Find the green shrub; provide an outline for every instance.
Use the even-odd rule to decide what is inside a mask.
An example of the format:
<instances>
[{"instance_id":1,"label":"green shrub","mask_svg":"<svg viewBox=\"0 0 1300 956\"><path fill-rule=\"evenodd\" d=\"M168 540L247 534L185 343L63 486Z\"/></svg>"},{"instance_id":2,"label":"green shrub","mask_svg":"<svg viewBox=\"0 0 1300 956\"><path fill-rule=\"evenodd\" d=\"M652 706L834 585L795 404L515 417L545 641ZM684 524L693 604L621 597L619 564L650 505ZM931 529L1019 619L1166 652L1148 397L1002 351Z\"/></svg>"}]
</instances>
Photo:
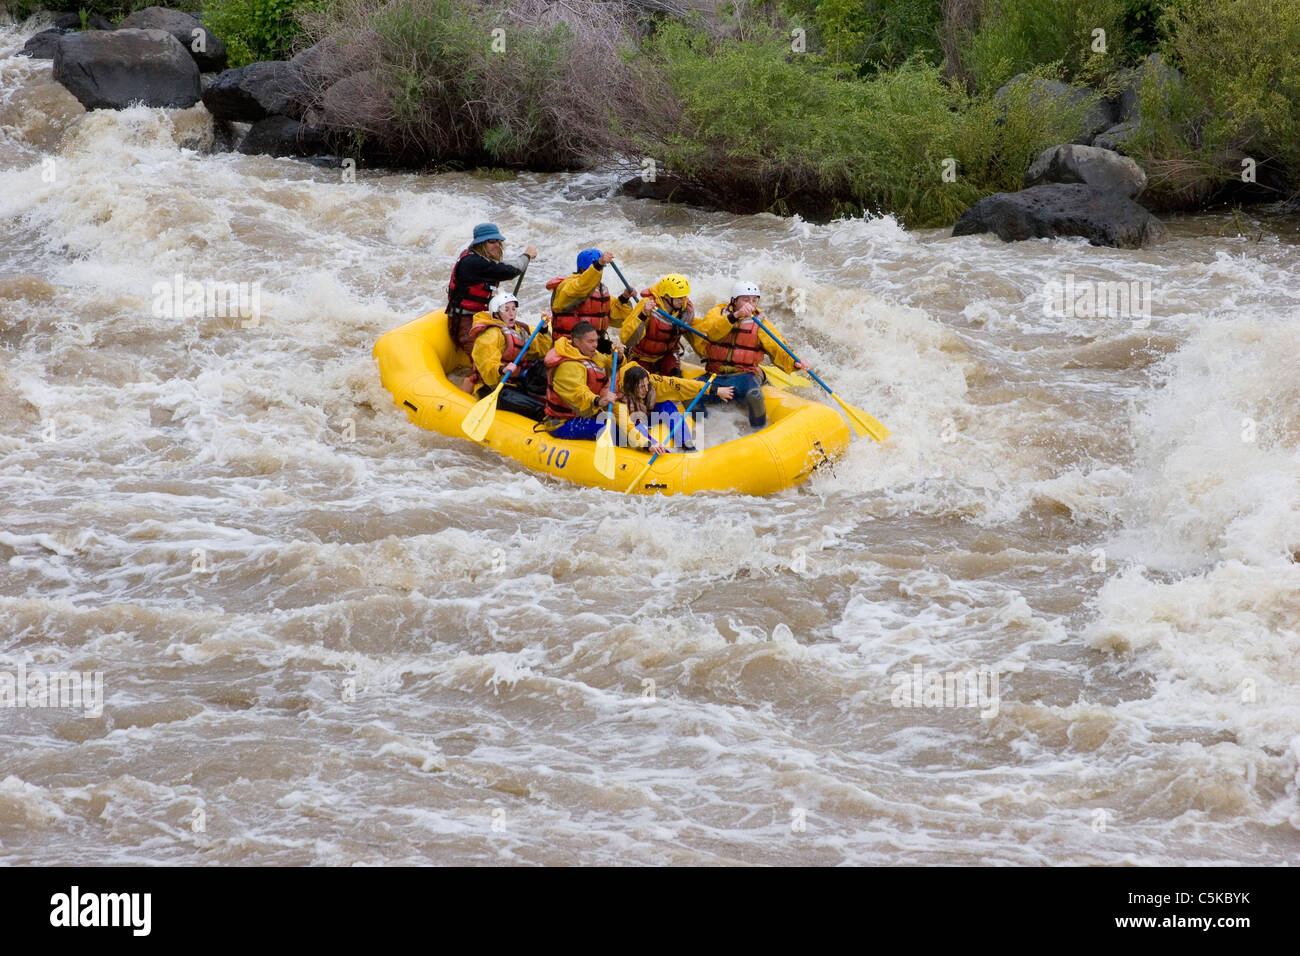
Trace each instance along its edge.
<instances>
[{"instance_id":1,"label":"green shrub","mask_svg":"<svg viewBox=\"0 0 1300 956\"><path fill-rule=\"evenodd\" d=\"M968 96L964 89L945 80L938 68L916 58L867 80L844 80L834 68L811 57L792 55L784 35L719 43L677 24L668 24L645 47L651 62L666 76L678 103L675 124L642 130L641 148L725 208L837 216L864 211L892 212L910 226L950 225L968 205L990 192L1019 188L1027 165L1044 148L1072 137L1084 108L1046 110L1029 108L1027 88L1013 94L1005 104ZM956 173L955 181L944 180L945 159Z\"/></svg>"},{"instance_id":2,"label":"green shrub","mask_svg":"<svg viewBox=\"0 0 1300 956\"><path fill-rule=\"evenodd\" d=\"M792 26L801 24L811 28L818 47L830 63L844 66L864 76L897 67L906 61L918 57L935 66L943 63L938 30L942 19L942 0L792 0L784 6Z\"/></svg>"},{"instance_id":3,"label":"green shrub","mask_svg":"<svg viewBox=\"0 0 1300 956\"><path fill-rule=\"evenodd\" d=\"M1247 7L1236 0L1186 0L1169 8L1162 23L1165 56L1183 70L1183 83L1160 83L1150 70L1138 93L1141 127L1131 147L1151 179L1148 190L1153 202L1161 207L1188 208L1201 204L1227 183L1240 182L1242 154L1262 165L1268 162L1288 170L1293 185L1300 181L1300 6L1292 0L1254 0Z\"/></svg>"},{"instance_id":4,"label":"green shrub","mask_svg":"<svg viewBox=\"0 0 1300 956\"><path fill-rule=\"evenodd\" d=\"M975 35L969 38L962 55L963 64L973 75L979 92L993 92L1015 75L1043 65L1060 64L1068 80L1083 72L1087 78L1095 77L1122 63L1133 52L1124 25L1132 0L989 0ZM1095 29L1105 30L1105 53L1093 51Z\"/></svg>"},{"instance_id":5,"label":"green shrub","mask_svg":"<svg viewBox=\"0 0 1300 956\"><path fill-rule=\"evenodd\" d=\"M203 22L226 44L230 67L240 67L256 61L282 59L292 55L301 32L298 16L304 10L319 6L318 0L204 0L202 11Z\"/></svg>"}]
</instances>

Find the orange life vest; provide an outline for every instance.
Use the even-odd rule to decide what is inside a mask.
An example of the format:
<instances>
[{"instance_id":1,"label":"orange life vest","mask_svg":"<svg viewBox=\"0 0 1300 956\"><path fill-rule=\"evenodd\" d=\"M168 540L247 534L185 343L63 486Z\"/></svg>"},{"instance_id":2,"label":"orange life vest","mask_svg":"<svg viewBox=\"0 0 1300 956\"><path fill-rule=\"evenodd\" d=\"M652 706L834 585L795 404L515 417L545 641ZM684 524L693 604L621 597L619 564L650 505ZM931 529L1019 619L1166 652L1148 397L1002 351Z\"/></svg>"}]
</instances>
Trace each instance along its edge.
<instances>
[{"instance_id":1,"label":"orange life vest","mask_svg":"<svg viewBox=\"0 0 1300 956\"><path fill-rule=\"evenodd\" d=\"M488 329L496 329L503 334L503 343L501 368L515 361L523 351L523 347L528 337L531 333L531 329L522 323L516 322L514 328L508 328L503 325L485 323L473 326L470 331L470 335L475 340ZM530 363L526 362L518 362L521 371Z\"/></svg>"},{"instance_id":2,"label":"orange life vest","mask_svg":"<svg viewBox=\"0 0 1300 956\"><path fill-rule=\"evenodd\" d=\"M676 354L679 350L680 340L683 333L679 328L666 321L655 311L654 306L662 307L651 293L642 295L648 303L644 312L645 320L642 338L628 352L629 356L640 362L652 364L657 363L667 355Z\"/></svg>"},{"instance_id":3,"label":"orange life vest","mask_svg":"<svg viewBox=\"0 0 1300 956\"><path fill-rule=\"evenodd\" d=\"M567 311L561 311L556 308L556 291L561 283L572 276L560 276L547 281L546 287L551 293L551 331L553 336L570 336L573 328L581 321L586 321L592 324L599 333L608 329L610 321L610 295L602 281L587 298L569 307Z\"/></svg>"},{"instance_id":4,"label":"orange life vest","mask_svg":"<svg viewBox=\"0 0 1300 956\"><path fill-rule=\"evenodd\" d=\"M486 311L493 294L493 286L482 282L462 286L457 284L456 276L457 266L472 251L468 248L459 255L453 268L448 288L448 305L446 309L448 315L472 315L482 311Z\"/></svg>"},{"instance_id":5,"label":"orange life vest","mask_svg":"<svg viewBox=\"0 0 1300 956\"><path fill-rule=\"evenodd\" d=\"M547 388L545 406L546 414L550 417L560 419L571 419L579 417L579 412L567 403L553 388L553 381L555 373L562 364L567 361L579 362L586 367L588 389L598 396L605 388L609 379L608 373L600 366L590 359L576 359L562 355L552 349L545 358L548 374Z\"/></svg>"},{"instance_id":6,"label":"orange life vest","mask_svg":"<svg viewBox=\"0 0 1300 956\"><path fill-rule=\"evenodd\" d=\"M733 325L730 331L715 343L711 341L706 348L706 371L710 374L733 374L744 373L759 374L759 366L767 357L761 343L757 322L748 321L745 325L739 324Z\"/></svg>"}]
</instances>

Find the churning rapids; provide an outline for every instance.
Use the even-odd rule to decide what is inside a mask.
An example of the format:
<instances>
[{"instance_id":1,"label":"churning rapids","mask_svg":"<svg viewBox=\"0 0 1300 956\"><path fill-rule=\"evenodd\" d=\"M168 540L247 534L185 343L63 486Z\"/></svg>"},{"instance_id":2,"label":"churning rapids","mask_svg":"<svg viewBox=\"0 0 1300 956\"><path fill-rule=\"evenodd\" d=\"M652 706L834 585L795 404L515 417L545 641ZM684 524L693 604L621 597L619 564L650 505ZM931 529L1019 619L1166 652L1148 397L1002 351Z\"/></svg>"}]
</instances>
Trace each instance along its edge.
<instances>
[{"instance_id":1,"label":"churning rapids","mask_svg":"<svg viewBox=\"0 0 1300 956\"><path fill-rule=\"evenodd\" d=\"M50 63L11 56L25 37L12 28L0 34L0 700L0 754L0 862L83 863L1279 863L1300 858L1300 241L1293 220L1200 216L1170 222L1170 242L1141 252L908 231L888 217L819 225L584 195L618 176L360 174L349 184L335 167L201 150L212 135L203 109L84 112L50 77ZM635 283L680 270L712 306L741 272L762 284L765 309L832 386L894 431L887 445L856 439L846 457L799 488L771 497L636 498L546 481L488 450L415 428L381 387L369 349L380 334L442 303L451 260L480 220L500 222L514 248L542 248L521 295L526 320L544 305L543 283L589 244L612 249ZM258 322L227 314L158 315L156 285L243 282L258 295ZM47 707L31 674L102 675L102 705ZM1077 290L1134 283L1129 315L1093 315Z\"/></svg>"}]
</instances>

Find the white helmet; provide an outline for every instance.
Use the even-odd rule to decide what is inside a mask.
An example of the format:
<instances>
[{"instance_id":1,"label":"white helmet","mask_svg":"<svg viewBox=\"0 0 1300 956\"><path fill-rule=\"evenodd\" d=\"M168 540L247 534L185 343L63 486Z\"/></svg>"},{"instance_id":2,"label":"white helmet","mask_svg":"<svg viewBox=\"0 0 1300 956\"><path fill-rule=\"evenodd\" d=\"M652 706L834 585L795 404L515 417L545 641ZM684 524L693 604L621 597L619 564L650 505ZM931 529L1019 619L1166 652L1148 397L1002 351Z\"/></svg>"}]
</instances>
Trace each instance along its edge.
<instances>
[{"instance_id":1,"label":"white helmet","mask_svg":"<svg viewBox=\"0 0 1300 956\"><path fill-rule=\"evenodd\" d=\"M733 284L731 291L731 299L741 296L750 295L760 297L760 290L756 283L748 281L738 281Z\"/></svg>"},{"instance_id":2,"label":"white helmet","mask_svg":"<svg viewBox=\"0 0 1300 956\"><path fill-rule=\"evenodd\" d=\"M490 300L488 310L492 315L496 315L504 305L511 303L518 303L519 301L512 293L505 292L498 293Z\"/></svg>"}]
</instances>

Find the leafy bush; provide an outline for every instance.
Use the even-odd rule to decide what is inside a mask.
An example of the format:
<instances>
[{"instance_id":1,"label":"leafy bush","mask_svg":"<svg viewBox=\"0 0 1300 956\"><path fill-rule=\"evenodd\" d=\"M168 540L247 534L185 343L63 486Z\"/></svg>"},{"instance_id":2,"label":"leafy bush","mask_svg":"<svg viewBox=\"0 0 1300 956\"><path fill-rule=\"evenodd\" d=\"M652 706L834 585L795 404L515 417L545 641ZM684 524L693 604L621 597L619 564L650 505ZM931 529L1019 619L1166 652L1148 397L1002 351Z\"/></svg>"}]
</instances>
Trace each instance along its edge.
<instances>
[{"instance_id":1,"label":"leafy bush","mask_svg":"<svg viewBox=\"0 0 1300 956\"><path fill-rule=\"evenodd\" d=\"M1227 184L1240 183L1242 157L1288 171L1293 187L1300 178L1300 6L1292 0L1254 0L1247 9L1234 0L1200 0L1173 5L1162 22L1165 55L1180 67L1185 79L1180 83L1160 83L1156 73L1149 70L1138 93L1141 126L1132 146L1149 175L1152 201L1164 207L1187 208L1201 204Z\"/></svg>"},{"instance_id":2,"label":"leafy bush","mask_svg":"<svg viewBox=\"0 0 1300 956\"><path fill-rule=\"evenodd\" d=\"M317 0L204 0L202 15L205 25L226 43L230 68L242 66L252 62L287 58L292 54L302 31L298 16L304 10L319 5Z\"/></svg>"},{"instance_id":3,"label":"leafy bush","mask_svg":"<svg viewBox=\"0 0 1300 956\"><path fill-rule=\"evenodd\" d=\"M864 76L900 66L907 60L918 57L934 65L941 65L943 56L940 46L939 27L942 20L942 0L788 0L784 8L792 26L811 27L819 49L829 62L846 67Z\"/></svg>"},{"instance_id":4,"label":"leafy bush","mask_svg":"<svg viewBox=\"0 0 1300 956\"><path fill-rule=\"evenodd\" d=\"M868 210L892 212L910 226L950 224L971 203L992 191L1018 188L1026 166L1047 146L1071 138L1083 111L1030 109L1025 88L1004 104L968 96L963 88L945 80L938 69L918 58L867 80L843 80L834 68L811 57L792 54L784 35L717 43L701 32L669 23L645 46L650 64L667 78L678 105L667 124L644 123L639 130L640 147L721 207L741 211L802 212L819 218ZM955 182L944 179L945 168L956 172Z\"/></svg>"},{"instance_id":5,"label":"leafy bush","mask_svg":"<svg viewBox=\"0 0 1300 956\"><path fill-rule=\"evenodd\" d=\"M972 74L979 92L993 92L1015 75L1043 65L1060 64L1067 79L1083 71L1091 78L1120 64L1132 51L1123 25L1132 0L989 0L976 32L969 39L962 52L963 63ZM1093 51L1095 29L1105 30L1106 53Z\"/></svg>"}]
</instances>

